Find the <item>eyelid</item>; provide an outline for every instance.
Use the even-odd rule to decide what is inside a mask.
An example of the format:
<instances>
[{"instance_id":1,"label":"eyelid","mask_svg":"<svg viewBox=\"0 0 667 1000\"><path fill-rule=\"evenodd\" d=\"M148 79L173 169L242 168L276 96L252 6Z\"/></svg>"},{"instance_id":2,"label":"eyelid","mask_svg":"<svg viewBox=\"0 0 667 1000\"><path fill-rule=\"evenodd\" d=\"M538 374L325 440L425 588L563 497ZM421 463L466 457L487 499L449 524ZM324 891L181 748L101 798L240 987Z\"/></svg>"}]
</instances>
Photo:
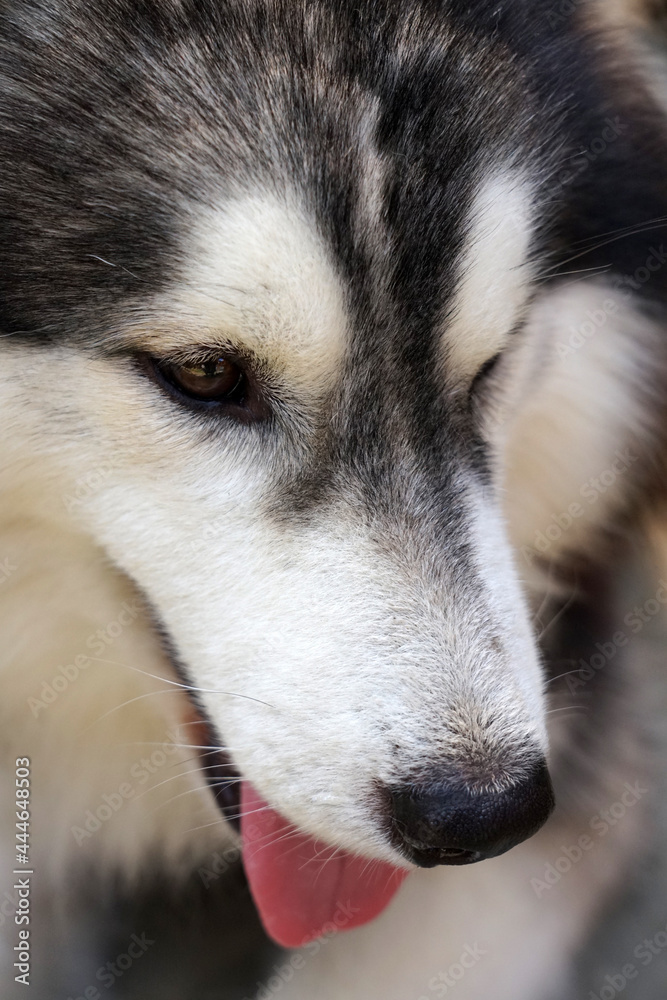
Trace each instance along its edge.
<instances>
[{"instance_id":1,"label":"eyelid","mask_svg":"<svg viewBox=\"0 0 667 1000\"><path fill-rule=\"evenodd\" d=\"M163 357L150 352L145 352L161 364L167 366L189 368L203 368L212 362L222 360L241 367L245 367L251 363L250 359L242 356L239 352L226 345L220 346L195 348L188 350L179 350L167 353Z\"/></svg>"}]
</instances>

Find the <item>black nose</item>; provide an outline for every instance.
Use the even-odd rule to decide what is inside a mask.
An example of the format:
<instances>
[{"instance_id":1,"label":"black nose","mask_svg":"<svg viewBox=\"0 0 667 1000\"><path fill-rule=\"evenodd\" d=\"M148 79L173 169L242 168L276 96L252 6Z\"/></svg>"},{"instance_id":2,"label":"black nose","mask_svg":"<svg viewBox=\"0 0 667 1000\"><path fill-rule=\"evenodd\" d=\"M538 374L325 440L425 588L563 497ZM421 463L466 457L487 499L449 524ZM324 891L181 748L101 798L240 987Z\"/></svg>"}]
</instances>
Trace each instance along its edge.
<instances>
[{"instance_id":1,"label":"black nose","mask_svg":"<svg viewBox=\"0 0 667 1000\"><path fill-rule=\"evenodd\" d=\"M442 783L403 786L390 790L392 810L392 838L396 847L415 864L425 868L443 864L452 865L467 864L500 855L531 836L546 822L554 807L554 795L546 763L542 762L523 779L499 791L491 789L479 790L456 780Z\"/></svg>"}]
</instances>

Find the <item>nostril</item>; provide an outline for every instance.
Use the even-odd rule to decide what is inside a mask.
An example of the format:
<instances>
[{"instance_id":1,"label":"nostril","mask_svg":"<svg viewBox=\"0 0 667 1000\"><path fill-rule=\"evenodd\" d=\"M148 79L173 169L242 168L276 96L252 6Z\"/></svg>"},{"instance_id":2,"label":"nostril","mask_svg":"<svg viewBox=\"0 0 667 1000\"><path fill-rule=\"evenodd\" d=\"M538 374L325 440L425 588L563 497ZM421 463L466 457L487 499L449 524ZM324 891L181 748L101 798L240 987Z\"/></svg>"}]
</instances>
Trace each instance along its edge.
<instances>
[{"instance_id":1,"label":"nostril","mask_svg":"<svg viewBox=\"0 0 667 1000\"><path fill-rule=\"evenodd\" d=\"M395 846L414 863L424 867L446 864L467 864L502 854L534 834L546 822L554 807L553 791L546 763L541 760L526 776L514 784L500 790L474 787L453 777L448 780L395 787L390 792L392 816L391 835Z\"/></svg>"}]
</instances>

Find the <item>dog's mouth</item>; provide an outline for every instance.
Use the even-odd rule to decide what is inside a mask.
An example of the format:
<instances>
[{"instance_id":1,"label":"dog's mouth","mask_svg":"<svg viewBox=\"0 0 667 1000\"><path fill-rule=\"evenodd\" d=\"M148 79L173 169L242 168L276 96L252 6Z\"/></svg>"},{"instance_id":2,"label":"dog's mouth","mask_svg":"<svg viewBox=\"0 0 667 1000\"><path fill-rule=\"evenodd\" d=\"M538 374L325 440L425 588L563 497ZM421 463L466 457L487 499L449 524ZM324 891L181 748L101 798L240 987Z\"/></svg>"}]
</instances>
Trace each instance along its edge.
<instances>
[{"instance_id":1,"label":"dog's mouth","mask_svg":"<svg viewBox=\"0 0 667 1000\"><path fill-rule=\"evenodd\" d=\"M254 903L266 933L281 947L298 948L317 938L364 925L378 916L389 904L407 876L409 869L348 852L319 840L293 824L265 800L256 788L237 770L210 721L200 715L199 724L209 735L202 739L202 767L222 813L240 835L243 864ZM392 843L397 853L419 868L466 865L500 855L534 834L549 817L555 801L546 763L542 760L505 790L475 791L447 783L419 787L411 785L385 790L391 811Z\"/></svg>"},{"instance_id":2,"label":"dog's mouth","mask_svg":"<svg viewBox=\"0 0 667 1000\"><path fill-rule=\"evenodd\" d=\"M176 652L168 631L154 612L154 625L172 665L188 690L193 713L189 723L196 726L196 742L191 745L200 752L203 772L221 812L241 837L242 858L251 893L266 933L278 944L287 948L298 948L313 940L339 930L348 930L369 922L385 909L410 871L386 863L354 855L319 841L295 827L269 805L235 767L213 722L200 701Z\"/></svg>"},{"instance_id":3,"label":"dog's mouth","mask_svg":"<svg viewBox=\"0 0 667 1000\"><path fill-rule=\"evenodd\" d=\"M268 936L282 946L294 948L336 931L358 927L377 917L388 905L409 872L405 868L362 857L324 843L295 826L270 805L248 781L232 770L229 758L213 770L224 777L211 780L221 808L240 830L243 862L251 893ZM478 790L447 783L418 787L402 785L388 792L387 801L391 803L394 848L419 867L466 865L503 854L538 831L550 815L554 805L553 792L546 763L542 758L509 787Z\"/></svg>"},{"instance_id":4,"label":"dog's mouth","mask_svg":"<svg viewBox=\"0 0 667 1000\"><path fill-rule=\"evenodd\" d=\"M219 752L214 764L207 764L206 774L221 811L241 835L243 863L252 896L265 929L271 938L283 947L298 948L312 940L342 930L348 930L369 922L385 909L408 874L407 870L330 847L296 828L261 797L251 783L241 778L224 752Z\"/></svg>"}]
</instances>

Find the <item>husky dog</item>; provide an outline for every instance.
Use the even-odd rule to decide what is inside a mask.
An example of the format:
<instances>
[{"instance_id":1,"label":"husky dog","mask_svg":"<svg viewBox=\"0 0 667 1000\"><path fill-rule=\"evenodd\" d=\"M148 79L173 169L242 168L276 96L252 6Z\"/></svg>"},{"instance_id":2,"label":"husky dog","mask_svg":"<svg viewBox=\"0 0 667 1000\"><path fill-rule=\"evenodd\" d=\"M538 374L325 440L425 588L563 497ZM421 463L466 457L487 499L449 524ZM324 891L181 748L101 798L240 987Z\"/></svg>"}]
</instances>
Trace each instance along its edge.
<instances>
[{"instance_id":1,"label":"husky dog","mask_svg":"<svg viewBox=\"0 0 667 1000\"><path fill-rule=\"evenodd\" d=\"M566 997L573 956L638 848L648 792L631 721L641 696L630 639L667 599L659 572L652 601L625 615L616 609L634 535L658 536L667 475L667 129L630 42L616 39L611 15L592 3L508 0L6 0L0 6L0 327L2 694L3 789L2 910L8 988L39 976L34 921L75 895L84 876L139 885L143 871L160 867L173 881L240 846L252 896L270 938L296 952L255 992L296 1000L432 1000L456 988L465 1000L542 1000ZM94 997L115 982L109 974L66 987Z\"/></svg>"}]
</instances>

